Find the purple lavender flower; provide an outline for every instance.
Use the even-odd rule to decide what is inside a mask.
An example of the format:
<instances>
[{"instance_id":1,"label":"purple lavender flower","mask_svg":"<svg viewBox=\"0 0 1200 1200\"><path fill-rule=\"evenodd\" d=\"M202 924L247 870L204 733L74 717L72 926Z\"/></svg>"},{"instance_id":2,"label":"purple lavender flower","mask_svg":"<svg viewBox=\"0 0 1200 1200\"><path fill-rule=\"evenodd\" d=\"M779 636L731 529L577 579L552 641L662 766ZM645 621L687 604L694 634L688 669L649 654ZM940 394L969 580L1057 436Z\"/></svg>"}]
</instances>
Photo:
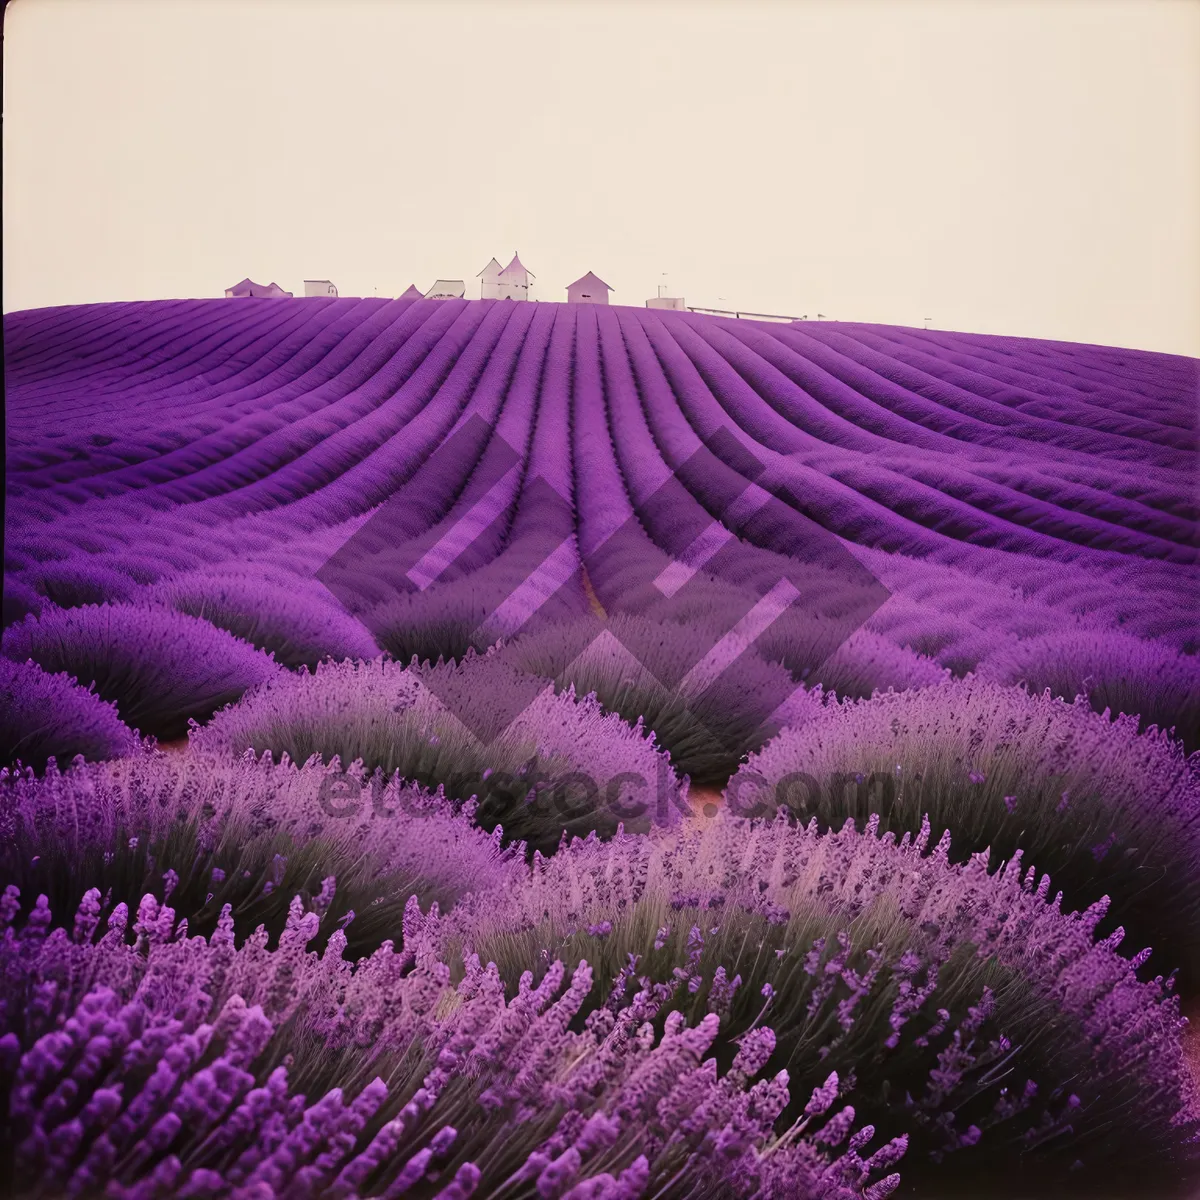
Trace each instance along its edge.
<instances>
[{"instance_id":1,"label":"purple lavender flower","mask_svg":"<svg viewBox=\"0 0 1200 1200\"><path fill-rule=\"evenodd\" d=\"M175 575L147 590L147 600L203 620L272 655L276 662L290 668L305 666L312 670L322 659L371 659L380 652L366 627L342 610L319 582L290 570L273 568L265 564L224 564L219 568L199 569Z\"/></svg>"},{"instance_id":2,"label":"purple lavender flower","mask_svg":"<svg viewBox=\"0 0 1200 1200\"><path fill-rule=\"evenodd\" d=\"M839 1081L836 1072L830 1074L823 1084L814 1090L804 1110L806 1115L814 1116L823 1114L833 1105L837 1098Z\"/></svg>"},{"instance_id":3,"label":"purple lavender flower","mask_svg":"<svg viewBox=\"0 0 1200 1200\"><path fill-rule=\"evenodd\" d=\"M594 618L550 625L525 635L502 647L500 654L515 666L553 681L560 692L572 687L577 697L593 694L604 709L653 732L656 743L668 751L675 770L698 784L720 784L731 774L744 754L761 746L771 730L764 718L799 687L786 668L766 661L748 647L740 652L734 669L702 690L689 690L681 680L680 664L696 662L707 652L707 632L702 622L663 622L620 611L599 625Z\"/></svg>"},{"instance_id":4,"label":"purple lavender flower","mask_svg":"<svg viewBox=\"0 0 1200 1200\"><path fill-rule=\"evenodd\" d=\"M986 668L987 677L1009 684L1023 683L1034 695L1045 691L1071 702L1080 696L1098 715L1131 715L1143 731L1152 725L1164 730L1173 729L1189 753L1200 747L1200 671L1194 655L1180 654L1166 645L1127 635L1111 627L1103 630L1058 632L1022 641L991 657Z\"/></svg>"},{"instance_id":5,"label":"purple lavender flower","mask_svg":"<svg viewBox=\"0 0 1200 1200\"><path fill-rule=\"evenodd\" d=\"M1200 978L1200 894L1186 883L1200 871L1200 779L1176 741L1155 732L1141 732L1130 715L1111 721L1093 712L1082 698L1074 703L970 678L933 689L878 695L867 701L826 705L800 728L782 733L746 762L744 769L760 794L801 817L835 829L849 816L877 815L879 832L915 836L924 817L952 833L959 857L990 850L989 869L996 870L1019 850L1063 890L1065 909L1082 911L1105 894L1111 898L1114 913L1141 945L1153 945L1157 971L1180 969L1185 982ZM961 788L962 769L969 762L970 789ZM1020 797L1021 823L1008 819ZM857 773L865 777L856 790L852 782Z\"/></svg>"},{"instance_id":6,"label":"purple lavender flower","mask_svg":"<svg viewBox=\"0 0 1200 1200\"><path fill-rule=\"evenodd\" d=\"M342 958L346 939L335 936L323 951L310 948L321 917L295 898L276 948L258 934L237 945L228 915L210 938L192 936L169 908L149 894L138 904L137 945L125 939L122 906L106 914L94 889L76 914L73 938L56 931L44 896L26 916L20 938L0 941L0 977L17 1007L0 1009L0 1048L13 1063L9 1104L21 1178L44 1188L103 1188L120 1173L109 1189L165 1187L185 1196L219 1195L229 1188L298 1188L316 1197L383 1196L440 1177L441 1194L458 1197L503 1183L496 1158L453 1159L457 1145L513 1144L512 1111L524 1111L525 1166L520 1177L537 1185L539 1195L564 1196L594 1176L599 1195L637 1195L652 1186L679 1200L703 1189L734 1197L812 1191L832 1164L822 1149L836 1142L774 1132L788 1101L787 1072L754 1083L775 1042L765 1027L747 1036L732 1069L722 1076L709 1052L719 1027L714 1013L691 1025L681 1012L665 1010L672 989L645 985L634 996L616 994L608 1019L568 1032L592 986L592 970L582 961L570 972L554 962L536 988L528 974L514 991L506 989L496 967L469 955L457 985L442 954L445 919L410 902L404 921L404 950L388 944L354 964ZM384 1047L405 1069L345 1090L343 1072L357 1074ZM322 1084L311 1098L297 1094L289 1081L293 1059ZM591 1166L607 1153L628 1163L627 1146L645 1150L616 1175ZM48 971L68 985L32 1003ZM11 888L0 907L5 921L19 919L19 899ZM252 1073L262 1055L280 1065L265 1077ZM838 1115L841 1141L852 1128L852 1112ZM704 1129L716 1131L714 1154L702 1149ZM89 987L99 969L109 986ZM661 1038L652 1022L666 1012ZM565 1114L546 1123L539 1113Z\"/></svg>"},{"instance_id":7,"label":"purple lavender flower","mask_svg":"<svg viewBox=\"0 0 1200 1200\"><path fill-rule=\"evenodd\" d=\"M3 631L3 655L18 661L32 660L49 673L67 672L104 701L114 703L123 722L142 733L168 739L184 736L192 719L204 719L251 688L277 675L280 669L268 656L198 618L146 605L101 604L64 609L44 607L39 614Z\"/></svg>"},{"instance_id":8,"label":"purple lavender flower","mask_svg":"<svg viewBox=\"0 0 1200 1200\"><path fill-rule=\"evenodd\" d=\"M222 713L192 735L192 746L213 753L270 752L302 764L314 756L347 764L360 760L367 769L437 789L459 802L477 798L476 819L489 831L500 824L506 841L521 839L550 854L565 833L614 832L622 821L632 829L676 823L686 808L687 783L680 783L653 737L604 711L594 697L578 699L570 689L558 696L550 685L539 680L527 707L487 746L465 728L444 701L458 689L471 693L478 705L480 689L494 688L499 698L515 685L513 670L485 656L470 656L461 663L434 668L404 668L394 662L322 663L313 674L283 676Z\"/></svg>"},{"instance_id":9,"label":"purple lavender flower","mask_svg":"<svg viewBox=\"0 0 1200 1200\"><path fill-rule=\"evenodd\" d=\"M1083 915L1063 915L1046 877L1025 871L1020 854L996 874L988 874L984 855L956 865L948 837L933 846L929 828L899 844L874 830L828 832L790 825L783 816L771 824L722 818L654 840L625 835L605 845L591 841L567 846L551 859L536 859L529 883L483 904L468 901L447 918L480 954L496 958L507 978L518 977L510 951L512 932L538 929L534 945L550 959L566 951L570 931L606 920L613 925L598 951L612 975L657 927L657 915L670 906L693 928L686 945L653 966L647 981L672 988L680 1012L728 1014L730 1039L766 1022L780 1039L773 1061L810 1092L833 1072L856 1081L846 1098L861 1119L896 1122L918 1141L919 1155L977 1152L995 1162L1016 1153L1026 1130L1055 1108L1054 1089L1068 1080L1083 1103L1064 1148L1131 1083L1141 1097L1136 1133L1123 1145L1159 1146L1164 1157L1182 1154L1178 1130L1190 1128L1191 1088L1182 1056L1177 1003L1161 983L1139 981L1137 971L1146 960L1121 958L1115 938L1096 939L1103 905ZM850 921L865 921L881 899L906 931L907 945L900 953L851 933ZM1030 1030L1043 1027L1052 1009L1080 1036L1030 1050ZM1000 1088L1034 1082L1043 1086L1021 1105L1006 1107ZM786 926L774 926L761 914L764 899L794 914ZM991 970L1020 981L1023 993L989 991ZM815 910L826 933L810 942L788 943L799 920L811 938ZM983 1096L996 1111L986 1122L967 1109L967 1096ZM735 972L742 980L731 1006L725 993ZM892 1100L880 1105L877 1091L886 1079ZM877 1044L877 1058L850 1048ZM890 1067L901 1048L908 1067ZM723 897L714 923L711 897ZM971 1124L987 1135L976 1144Z\"/></svg>"},{"instance_id":10,"label":"purple lavender flower","mask_svg":"<svg viewBox=\"0 0 1200 1200\"><path fill-rule=\"evenodd\" d=\"M202 932L209 932L226 902L234 906L239 937L262 922L277 937L296 887L317 898L327 936L351 907L366 913L375 901L384 902L353 931L356 953L390 936L388 913L396 920L412 893L448 909L466 891L482 893L522 875L520 848L506 850L443 797L409 785L316 765L301 767L270 762L159 754L47 772L42 780L21 776L0 777L0 792L13 839L0 852L9 879L40 889L50 872L62 872L67 898L81 898L90 871L100 886L137 887L152 855L178 878L171 901ZM31 867L29 849L40 851L44 865ZM134 905L140 896L126 890L120 898ZM326 881L336 873L340 884L334 892ZM353 793L355 804L340 798Z\"/></svg>"},{"instance_id":11,"label":"purple lavender flower","mask_svg":"<svg viewBox=\"0 0 1200 1200\"><path fill-rule=\"evenodd\" d=\"M64 764L80 754L90 762L135 753L140 748L136 734L118 717L116 707L80 686L69 673L48 674L34 662L20 663L0 657L0 759L6 766L20 762L41 773L51 757Z\"/></svg>"}]
</instances>

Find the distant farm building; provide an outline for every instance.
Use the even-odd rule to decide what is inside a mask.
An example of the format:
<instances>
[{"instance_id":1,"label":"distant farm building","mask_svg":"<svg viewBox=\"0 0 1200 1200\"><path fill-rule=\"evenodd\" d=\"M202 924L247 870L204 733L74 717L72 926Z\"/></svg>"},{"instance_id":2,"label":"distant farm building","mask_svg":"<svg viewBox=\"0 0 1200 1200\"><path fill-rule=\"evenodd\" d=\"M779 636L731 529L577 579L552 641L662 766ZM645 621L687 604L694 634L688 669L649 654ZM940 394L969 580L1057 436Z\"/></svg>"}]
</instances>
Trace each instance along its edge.
<instances>
[{"instance_id":1,"label":"distant farm building","mask_svg":"<svg viewBox=\"0 0 1200 1200\"><path fill-rule=\"evenodd\" d=\"M500 280L503 269L494 256L476 278L481 278L481 299L498 299L503 297L503 285Z\"/></svg>"},{"instance_id":2,"label":"distant farm building","mask_svg":"<svg viewBox=\"0 0 1200 1200\"><path fill-rule=\"evenodd\" d=\"M277 284L273 282L268 285L261 285L247 278L225 290L225 298L265 297L270 298L292 298L292 293L284 290Z\"/></svg>"},{"instance_id":3,"label":"distant farm building","mask_svg":"<svg viewBox=\"0 0 1200 1200\"><path fill-rule=\"evenodd\" d=\"M647 308L656 309L667 309L679 311L684 311L686 307L684 298L680 297L670 297L661 296L647 300L645 304Z\"/></svg>"},{"instance_id":4,"label":"distant farm building","mask_svg":"<svg viewBox=\"0 0 1200 1200\"><path fill-rule=\"evenodd\" d=\"M409 286L398 298L404 300L413 300L423 298L423 294L418 290L414 284L410 284Z\"/></svg>"},{"instance_id":5,"label":"distant farm building","mask_svg":"<svg viewBox=\"0 0 1200 1200\"><path fill-rule=\"evenodd\" d=\"M304 297L332 296L337 297L338 291L335 285L329 280L304 280Z\"/></svg>"},{"instance_id":6,"label":"distant farm building","mask_svg":"<svg viewBox=\"0 0 1200 1200\"><path fill-rule=\"evenodd\" d=\"M498 289L496 299L528 300L531 281L535 278L520 261L515 251L513 258L508 265L499 272L495 279L495 285Z\"/></svg>"},{"instance_id":7,"label":"distant farm building","mask_svg":"<svg viewBox=\"0 0 1200 1200\"><path fill-rule=\"evenodd\" d=\"M567 286L567 303L609 304L608 293L613 289L591 271Z\"/></svg>"},{"instance_id":8,"label":"distant farm building","mask_svg":"<svg viewBox=\"0 0 1200 1200\"><path fill-rule=\"evenodd\" d=\"M424 298L463 298L465 293L465 280L448 280L438 279L424 295Z\"/></svg>"}]
</instances>

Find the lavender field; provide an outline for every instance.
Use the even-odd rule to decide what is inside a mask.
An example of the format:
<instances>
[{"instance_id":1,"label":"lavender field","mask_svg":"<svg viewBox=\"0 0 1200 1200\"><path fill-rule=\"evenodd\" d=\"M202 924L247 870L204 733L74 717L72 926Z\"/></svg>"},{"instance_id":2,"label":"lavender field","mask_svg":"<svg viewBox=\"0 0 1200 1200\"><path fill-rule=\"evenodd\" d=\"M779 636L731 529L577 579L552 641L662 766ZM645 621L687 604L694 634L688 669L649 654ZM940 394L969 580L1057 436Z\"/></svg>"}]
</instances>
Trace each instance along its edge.
<instances>
[{"instance_id":1,"label":"lavender field","mask_svg":"<svg viewBox=\"0 0 1200 1200\"><path fill-rule=\"evenodd\" d=\"M5 317L6 481L0 716L0 1194L35 1197L430 1198L883 1200L886 1196L1191 1196L1200 1182L1200 1055L1184 1014L1200 1018L1200 578L1197 558L1200 362L1089 345L830 322L775 323L586 304L320 298L106 304L19 312Z\"/></svg>"}]
</instances>

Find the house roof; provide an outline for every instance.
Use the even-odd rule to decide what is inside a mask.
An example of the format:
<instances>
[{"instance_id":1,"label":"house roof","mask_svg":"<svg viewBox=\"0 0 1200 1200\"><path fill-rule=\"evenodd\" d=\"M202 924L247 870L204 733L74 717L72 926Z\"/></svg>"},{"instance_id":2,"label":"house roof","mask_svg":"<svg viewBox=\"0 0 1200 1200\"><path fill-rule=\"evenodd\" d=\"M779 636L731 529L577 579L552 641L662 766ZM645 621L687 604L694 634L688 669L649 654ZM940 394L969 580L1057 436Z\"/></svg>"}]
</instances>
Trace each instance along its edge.
<instances>
[{"instance_id":1,"label":"house roof","mask_svg":"<svg viewBox=\"0 0 1200 1200\"><path fill-rule=\"evenodd\" d=\"M400 295L399 299L418 298L423 298L423 294L416 288L415 284L410 284L408 288Z\"/></svg>"},{"instance_id":2,"label":"house roof","mask_svg":"<svg viewBox=\"0 0 1200 1200\"><path fill-rule=\"evenodd\" d=\"M589 283L603 287L610 291L614 290L607 284L592 272L590 271L579 279L568 285L568 288L581 284Z\"/></svg>"},{"instance_id":3,"label":"house roof","mask_svg":"<svg viewBox=\"0 0 1200 1200\"><path fill-rule=\"evenodd\" d=\"M495 258L493 256L489 262L482 271L477 274L476 278L477 278L488 273L491 268L495 268L496 273L501 273L503 269Z\"/></svg>"},{"instance_id":4,"label":"house roof","mask_svg":"<svg viewBox=\"0 0 1200 1200\"><path fill-rule=\"evenodd\" d=\"M463 297L465 290L465 280L451 280L437 279L429 291L425 293L425 297L436 295Z\"/></svg>"},{"instance_id":5,"label":"house roof","mask_svg":"<svg viewBox=\"0 0 1200 1200\"><path fill-rule=\"evenodd\" d=\"M291 296L291 293L286 291L273 281L268 285L261 285L247 278L225 290L231 293L250 296L268 294L273 291L285 296Z\"/></svg>"},{"instance_id":6,"label":"house roof","mask_svg":"<svg viewBox=\"0 0 1200 1200\"><path fill-rule=\"evenodd\" d=\"M514 275L521 273L531 278L536 278L533 273L528 271L520 261L516 252L514 252L513 260L501 271L501 276L505 276L510 274Z\"/></svg>"}]
</instances>

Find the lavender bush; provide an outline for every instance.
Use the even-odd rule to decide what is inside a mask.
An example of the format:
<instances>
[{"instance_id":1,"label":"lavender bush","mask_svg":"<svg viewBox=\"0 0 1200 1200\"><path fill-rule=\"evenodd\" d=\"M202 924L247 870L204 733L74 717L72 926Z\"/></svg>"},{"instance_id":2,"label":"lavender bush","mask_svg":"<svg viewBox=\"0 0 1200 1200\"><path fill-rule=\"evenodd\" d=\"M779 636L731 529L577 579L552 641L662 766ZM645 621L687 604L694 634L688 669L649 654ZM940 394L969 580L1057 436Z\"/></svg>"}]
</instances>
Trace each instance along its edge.
<instances>
[{"instance_id":1,"label":"lavender bush","mask_svg":"<svg viewBox=\"0 0 1200 1200\"><path fill-rule=\"evenodd\" d=\"M557 691L572 687L578 696L593 693L603 706L633 724L640 720L670 755L673 767L699 785L723 784L747 752L759 747L775 730L758 716L762 694L787 694L799 687L782 667L769 664L748 648L740 652L734 669L695 693L683 683L676 685L680 662L691 662L703 656L701 634L687 625L618 614L605 623L600 634L577 655L572 655L580 640L573 625L558 624L517 639L503 648L503 657L521 668L554 681Z\"/></svg>"},{"instance_id":2,"label":"lavender bush","mask_svg":"<svg viewBox=\"0 0 1200 1200\"><path fill-rule=\"evenodd\" d=\"M550 513L541 512L544 485L516 511L513 538L502 554L467 574L454 576L420 591L401 592L366 610L361 617L385 651L398 661L459 661L472 652L483 653L503 635L493 628L494 615L512 595L536 577L547 547L572 535L561 510ZM532 623L539 628L579 618L589 610L577 570L571 578L542 601Z\"/></svg>"},{"instance_id":3,"label":"lavender bush","mask_svg":"<svg viewBox=\"0 0 1200 1200\"><path fill-rule=\"evenodd\" d=\"M137 583L127 574L91 560L75 560L42 562L24 572L25 580L43 600L41 606L68 608L92 604L124 602L132 600L137 590Z\"/></svg>"},{"instance_id":4,"label":"lavender bush","mask_svg":"<svg viewBox=\"0 0 1200 1200\"><path fill-rule=\"evenodd\" d=\"M521 848L504 849L470 821L471 811L456 815L446 798L415 785L330 765L273 765L268 755L239 760L157 754L61 771L52 767L41 780L26 772L0 774L0 863L3 878L29 892L45 891L58 911L70 911L79 903L86 885L99 887L132 906L169 871L173 880L171 905L196 933L210 933L227 905L240 937L262 923L273 938L281 932L291 897L300 892L323 912L319 941L344 928L355 955L393 936L409 897L450 908L467 890L480 893L510 885L521 873Z\"/></svg>"},{"instance_id":5,"label":"lavender bush","mask_svg":"<svg viewBox=\"0 0 1200 1200\"><path fill-rule=\"evenodd\" d=\"M1016 643L1014 647L990 659L981 674L1005 684L1023 684L1033 693L1049 689L1052 694L1069 700L1083 695L1095 712L1137 716L1142 731L1152 725L1175 734L1190 753L1200 748L1200 659L1114 631L1102 635L1081 631L1048 635Z\"/></svg>"},{"instance_id":6,"label":"lavender bush","mask_svg":"<svg viewBox=\"0 0 1200 1200\"><path fill-rule=\"evenodd\" d=\"M1200 978L1200 774L1166 734L1138 733L1136 717L1120 717L1114 723L1092 712L1083 698L1073 703L971 679L935 689L880 695L871 700L827 706L794 731L785 732L751 758L726 791L729 803L744 816L784 807L825 827L876 814L884 830L915 833L927 815L936 836L949 829L960 857L988 850L993 871L1020 851L1037 867L1052 873L1069 909L1084 909L1104 895L1111 896L1113 916L1139 945L1153 945L1156 965L1165 972L1180 968L1189 991Z\"/></svg>"},{"instance_id":7,"label":"lavender bush","mask_svg":"<svg viewBox=\"0 0 1200 1200\"><path fill-rule=\"evenodd\" d=\"M509 995L495 967L470 958L456 987L433 945L415 900L404 917L405 950L386 944L355 966L344 961L338 937L320 954L305 950L320 920L297 899L274 949L262 933L237 946L227 912L210 939L192 936L168 904L147 893L131 926L125 905L109 909L96 888L86 892L68 932L41 895L24 914L15 888L0 899L0 970L6 1002L0 1012L8 1119L4 1126L9 1194L209 1197L299 1194L312 1197L435 1195L445 1199L501 1193L578 1200L588 1197L802 1197L806 1200L880 1200L896 1191L903 1138L867 1153L876 1132L857 1126L852 1106L835 1107L840 1081L832 1072L812 1093L801 1119L777 1133L777 1119L790 1100L787 1072L755 1082L771 1052L770 1030L763 1027L723 1071L709 1052L720 1027L715 1013L692 1025L668 1007L681 984L615 988L584 1023L578 1017L594 986L589 964L551 964L535 987L529 972Z\"/></svg>"},{"instance_id":8,"label":"lavender bush","mask_svg":"<svg viewBox=\"0 0 1200 1200\"><path fill-rule=\"evenodd\" d=\"M365 618L376 632L376 639L388 655L401 662L456 662L472 651L485 652L494 640L479 632L504 595L494 588L481 588L472 580L456 581L426 590L400 594L371 608Z\"/></svg>"},{"instance_id":9,"label":"lavender bush","mask_svg":"<svg viewBox=\"0 0 1200 1200\"><path fill-rule=\"evenodd\" d=\"M327 762L334 758L433 787L460 801L478 797L475 819L486 829L502 828L506 842L518 839L546 852L554 850L564 834L599 830L610 835L623 820L631 829L677 820L686 805L687 784L680 784L652 736L604 711L594 698L577 699L572 690L556 696L551 685L535 682L529 703L497 737L485 743L455 716L467 704L479 713L530 681L498 658L471 656L461 663L409 668L387 661L320 665L314 673L279 678L192 733L191 745L207 751L271 753L301 764L315 756Z\"/></svg>"},{"instance_id":10,"label":"lavender bush","mask_svg":"<svg viewBox=\"0 0 1200 1200\"><path fill-rule=\"evenodd\" d=\"M963 616L960 610L967 603L955 591L927 599L917 582L910 585L922 599L918 602L913 593L894 595L871 620L869 628L902 649L918 655L923 662L931 661L961 677L977 668L981 660L994 652L1007 627L999 622L987 630ZM959 600L959 608L948 610L944 600ZM1010 612L1009 622L1017 619Z\"/></svg>"},{"instance_id":11,"label":"lavender bush","mask_svg":"<svg viewBox=\"0 0 1200 1200\"><path fill-rule=\"evenodd\" d=\"M105 701L112 701L125 724L166 741L186 734L190 720L203 719L280 671L270 657L198 618L148 606L103 604L67 609L46 608L5 630L0 647L7 658L18 662L33 661L51 674L66 672Z\"/></svg>"},{"instance_id":12,"label":"lavender bush","mask_svg":"<svg viewBox=\"0 0 1200 1200\"><path fill-rule=\"evenodd\" d=\"M160 584L150 593L155 601L203 620L268 653L285 667L314 666L323 659L372 658L380 652L364 626L346 614L331 597L322 598L320 585L257 565L242 567L223 567L219 573L192 572Z\"/></svg>"},{"instance_id":13,"label":"lavender bush","mask_svg":"<svg viewBox=\"0 0 1200 1200\"><path fill-rule=\"evenodd\" d=\"M988 875L985 852L955 866L946 835L930 853L930 826L897 844L873 819L865 833L792 827L783 816L769 824L721 818L665 839L575 843L548 861L537 859L529 885L457 910L446 919L451 942L495 961L511 981L524 964L587 956L601 979L621 986L633 976L685 983L673 1003L690 1022L717 1012L730 1055L763 1021L775 1029L767 1070L786 1069L794 1079L829 1069L853 1081L855 1111L888 1133L914 1139L910 1172L946 1160L930 1180L959 1160L974 1182L985 1161L1004 1162L1006 1175L1026 1162L1031 1177L1058 1188L1068 1177L1099 1179L1114 1171L1164 1169L1163 1179L1194 1177L1198 1166L1196 1092L1181 1050L1179 1004L1162 978L1140 982L1146 951L1129 960L1116 953L1122 933L1096 939L1107 900L1071 916L1049 899L1050 877L1023 870L1020 853L998 874Z\"/></svg>"},{"instance_id":14,"label":"lavender bush","mask_svg":"<svg viewBox=\"0 0 1200 1200\"><path fill-rule=\"evenodd\" d=\"M950 672L937 662L869 630L858 629L818 666L805 675L805 683L810 687L820 686L824 692L842 698L868 698L877 691L892 689L899 691L939 685L949 680ZM763 653L770 653L769 632L764 640Z\"/></svg>"},{"instance_id":15,"label":"lavender bush","mask_svg":"<svg viewBox=\"0 0 1200 1200\"><path fill-rule=\"evenodd\" d=\"M6 574L3 583L3 594L2 627L5 628L22 620L28 615L37 613L46 601L37 595L29 585Z\"/></svg>"},{"instance_id":16,"label":"lavender bush","mask_svg":"<svg viewBox=\"0 0 1200 1200\"><path fill-rule=\"evenodd\" d=\"M68 674L48 674L34 663L21 664L0 657L0 763L11 766L19 762L41 773L50 757L66 762L78 755L93 761L135 752L139 746L138 738L119 717L114 706L82 687Z\"/></svg>"}]
</instances>

